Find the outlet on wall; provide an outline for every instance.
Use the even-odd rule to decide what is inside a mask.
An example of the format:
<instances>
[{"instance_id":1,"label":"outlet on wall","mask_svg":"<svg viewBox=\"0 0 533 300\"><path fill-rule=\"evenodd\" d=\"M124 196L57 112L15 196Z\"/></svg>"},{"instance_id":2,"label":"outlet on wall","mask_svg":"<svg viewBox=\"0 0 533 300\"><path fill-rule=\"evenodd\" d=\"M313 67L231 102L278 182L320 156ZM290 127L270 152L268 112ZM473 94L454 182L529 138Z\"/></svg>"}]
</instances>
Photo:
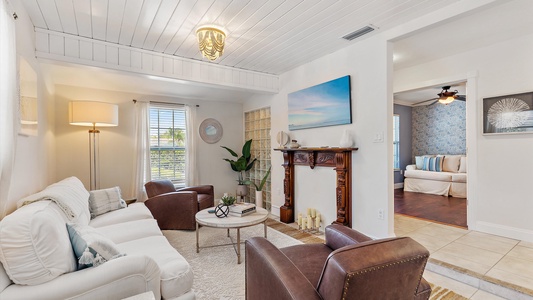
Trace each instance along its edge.
<instances>
[{"instance_id":1,"label":"outlet on wall","mask_svg":"<svg viewBox=\"0 0 533 300\"><path fill-rule=\"evenodd\" d=\"M383 220L384 220L384 211L385 210L381 209L379 210L378 211L378 219Z\"/></svg>"}]
</instances>

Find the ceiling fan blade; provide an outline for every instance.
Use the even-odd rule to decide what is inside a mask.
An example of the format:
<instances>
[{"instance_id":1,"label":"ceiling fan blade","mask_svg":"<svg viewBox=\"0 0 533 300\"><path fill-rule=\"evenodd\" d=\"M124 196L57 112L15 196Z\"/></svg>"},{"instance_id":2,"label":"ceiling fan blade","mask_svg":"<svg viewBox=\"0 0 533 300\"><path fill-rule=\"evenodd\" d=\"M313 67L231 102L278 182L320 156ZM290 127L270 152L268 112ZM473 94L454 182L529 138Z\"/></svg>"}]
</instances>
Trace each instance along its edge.
<instances>
[{"instance_id":1,"label":"ceiling fan blade","mask_svg":"<svg viewBox=\"0 0 533 300\"><path fill-rule=\"evenodd\" d=\"M426 100L420 102L414 103L413 106L414 106L425 103L431 101L437 100L437 98L434 98Z\"/></svg>"},{"instance_id":2,"label":"ceiling fan blade","mask_svg":"<svg viewBox=\"0 0 533 300\"><path fill-rule=\"evenodd\" d=\"M464 101L466 101L466 95L456 95L456 96L455 100Z\"/></svg>"}]
</instances>

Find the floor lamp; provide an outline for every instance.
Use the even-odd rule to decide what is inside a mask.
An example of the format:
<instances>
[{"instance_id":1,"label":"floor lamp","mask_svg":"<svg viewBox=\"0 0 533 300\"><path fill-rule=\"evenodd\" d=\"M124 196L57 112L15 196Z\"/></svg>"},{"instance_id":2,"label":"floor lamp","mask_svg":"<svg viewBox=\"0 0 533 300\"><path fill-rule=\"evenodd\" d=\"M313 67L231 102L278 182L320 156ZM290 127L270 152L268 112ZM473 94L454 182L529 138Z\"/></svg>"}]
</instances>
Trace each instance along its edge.
<instances>
[{"instance_id":1,"label":"floor lamp","mask_svg":"<svg viewBox=\"0 0 533 300\"><path fill-rule=\"evenodd\" d=\"M84 126L88 126L92 127L89 131L89 144L90 180L90 190L99 189L99 131L96 127L107 127L118 126L118 105L93 101L73 101L69 103L69 122L71 125Z\"/></svg>"}]
</instances>

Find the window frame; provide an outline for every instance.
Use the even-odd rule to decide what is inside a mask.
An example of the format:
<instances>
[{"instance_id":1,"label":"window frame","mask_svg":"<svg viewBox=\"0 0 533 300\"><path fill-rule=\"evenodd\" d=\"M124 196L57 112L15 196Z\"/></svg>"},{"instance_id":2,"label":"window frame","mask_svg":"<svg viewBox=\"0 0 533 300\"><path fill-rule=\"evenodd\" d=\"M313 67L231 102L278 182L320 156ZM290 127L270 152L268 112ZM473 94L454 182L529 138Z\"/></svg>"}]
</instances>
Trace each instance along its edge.
<instances>
[{"instance_id":1,"label":"window frame","mask_svg":"<svg viewBox=\"0 0 533 300\"><path fill-rule=\"evenodd\" d=\"M396 172L397 171L401 170L400 153L400 115L398 114L393 114L393 168Z\"/></svg>"},{"instance_id":2,"label":"window frame","mask_svg":"<svg viewBox=\"0 0 533 300\"><path fill-rule=\"evenodd\" d=\"M150 171L151 179L168 179L173 183L175 187L185 187L187 180L186 164L187 154L187 112L184 105L166 104L156 104L150 103L149 112L149 141L150 163ZM173 176L171 177L162 175L162 166L161 159L163 151L171 151L172 160L168 163L173 167L169 169ZM171 127L165 126L164 121L161 117L161 111L172 111L171 120L165 120L171 123ZM168 146L162 144L162 137L165 133L172 135L172 145ZM174 133L177 129L183 132L183 145L179 145L179 141ZM183 128L176 125L176 112L184 114L179 118L183 120ZM153 145L152 131L157 131L156 138L158 143ZM158 151L158 163L154 164L153 152ZM157 115L157 120L155 123L152 116L155 112ZM176 163L179 163L182 162L181 166L176 167ZM180 151L184 151L182 155L176 153ZM182 159L176 156L182 156Z\"/></svg>"}]
</instances>

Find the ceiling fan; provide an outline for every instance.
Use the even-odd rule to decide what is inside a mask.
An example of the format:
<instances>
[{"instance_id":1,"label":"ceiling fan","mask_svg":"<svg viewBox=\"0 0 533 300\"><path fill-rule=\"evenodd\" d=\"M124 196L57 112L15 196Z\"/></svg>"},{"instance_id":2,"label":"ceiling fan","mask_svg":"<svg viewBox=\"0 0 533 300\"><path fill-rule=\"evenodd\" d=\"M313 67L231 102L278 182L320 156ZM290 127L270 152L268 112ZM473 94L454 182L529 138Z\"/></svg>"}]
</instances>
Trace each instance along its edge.
<instances>
[{"instance_id":1,"label":"ceiling fan","mask_svg":"<svg viewBox=\"0 0 533 300\"><path fill-rule=\"evenodd\" d=\"M432 103L428 105L432 105L438 102L442 104L448 105L449 104L456 100L462 101L466 101L466 95L457 95L458 91L457 90L451 91L448 90L452 87L450 86L443 86L441 92L437 94L439 98L434 98L422 101L414 104L414 106L422 104L431 101L435 101Z\"/></svg>"}]
</instances>

